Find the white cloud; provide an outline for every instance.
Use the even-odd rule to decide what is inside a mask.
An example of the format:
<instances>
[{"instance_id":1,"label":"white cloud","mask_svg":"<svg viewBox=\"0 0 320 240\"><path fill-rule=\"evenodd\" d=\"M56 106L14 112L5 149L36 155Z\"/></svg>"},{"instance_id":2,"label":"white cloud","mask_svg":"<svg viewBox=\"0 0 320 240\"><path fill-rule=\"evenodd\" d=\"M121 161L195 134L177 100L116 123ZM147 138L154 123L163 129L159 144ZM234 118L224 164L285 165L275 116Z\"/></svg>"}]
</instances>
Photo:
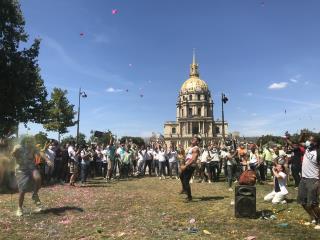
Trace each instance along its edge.
<instances>
[{"instance_id":1,"label":"white cloud","mask_svg":"<svg viewBox=\"0 0 320 240\"><path fill-rule=\"evenodd\" d=\"M106 89L107 92L112 93L122 92L124 90L122 89L116 89L112 87L110 87Z\"/></svg>"},{"instance_id":2,"label":"white cloud","mask_svg":"<svg viewBox=\"0 0 320 240\"><path fill-rule=\"evenodd\" d=\"M273 83L267 88L272 89L282 89L287 87L288 83L289 82L281 82L277 83Z\"/></svg>"},{"instance_id":3,"label":"white cloud","mask_svg":"<svg viewBox=\"0 0 320 240\"><path fill-rule=\"evenodd\" d=\"M300 81L298 80L303 76L300 74L298 74L289 79L292 83L296 83Z\"/></svg>"}]
</instances>

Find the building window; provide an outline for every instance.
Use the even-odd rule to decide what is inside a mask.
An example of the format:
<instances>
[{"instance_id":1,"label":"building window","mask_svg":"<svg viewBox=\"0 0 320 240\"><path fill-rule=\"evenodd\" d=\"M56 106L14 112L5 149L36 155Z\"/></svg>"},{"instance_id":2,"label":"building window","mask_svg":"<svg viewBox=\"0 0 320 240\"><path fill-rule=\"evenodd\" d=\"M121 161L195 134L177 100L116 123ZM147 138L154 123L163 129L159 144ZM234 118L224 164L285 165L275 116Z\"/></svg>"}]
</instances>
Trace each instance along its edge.
<instances>
[{"instance_id":1,"label":"building window","mask_svg":"<svg viewBox=\"0 0 320 240\"><path fill-rule=\"evenodd\" d=\"M172 134L176 134L176 128L172 128Z\"/></svg>"},{"instance_id":2,"label":"building window","mask_svg":"<svg viewBox=\"0 0 320 240\"><path fill-rule=\"evenodd\" d=\"M207 96L205 94L204 99L207 100Z\"/></svg>"},{"instance_id":3,"label":"building window","mask_svg":"<svg viewBox=\"0 0 320 240\"><path fill-rule=\"evenodd\" d=\"M184 109L182 109L181 114L183 118L184 115Z\"/></svg>"},{"instance_id":4,"label":"building window","mask_svg":"<svg viewBox=\"0 0 320 240\"><path fill-rule=\"evenodd\" d=\"M220 128L218 127L216 127L216 133L219 134L220 132Z\"/></svg>"},{"instance_id":5,"label":"building window","mask_svg":"<svg viewBox=\"0 0 320 240\"><path fill-rule=\"evenodd\" d=\"M197 126L193 126L192 130L192 134L195 135L195 134L199 134L199 127Z\"/></svg>"},{"instance_id":6,"label":"building window","mask_svg":"<svg viewBox=\"0 0 320 240\"><path fill-rule=\"evenodd\" d=\"M198 108L198 116L201 116L201 108Z\"/></svg>"},{"instance_id":7,"label":"building window","mask_svg":"<svg viewBox=\"0 0 320 240\"><path fill-rule=\"evenodd\" d=\"M198 100L202 99L201 98L201 95L199 93L198 95Z\"/></svg>"},{"instance_id":8,"label":"building window","mask_svg":"<svg viewBox=\"0 0 320 240\"><path fill-rule=\"evenodd\" d=\"M187 115L192 116L192 108L189 108L189 114Z\"/></svg>"},{"instance_id":9,"label":"building window","mask_svg":"<svg viewBox=\"0 0 320 240\"><path fill-rule=\"evenodd\" d=\"M189 95L189 100L192 100L192 95Z\"/></svg>"}]
</instances>

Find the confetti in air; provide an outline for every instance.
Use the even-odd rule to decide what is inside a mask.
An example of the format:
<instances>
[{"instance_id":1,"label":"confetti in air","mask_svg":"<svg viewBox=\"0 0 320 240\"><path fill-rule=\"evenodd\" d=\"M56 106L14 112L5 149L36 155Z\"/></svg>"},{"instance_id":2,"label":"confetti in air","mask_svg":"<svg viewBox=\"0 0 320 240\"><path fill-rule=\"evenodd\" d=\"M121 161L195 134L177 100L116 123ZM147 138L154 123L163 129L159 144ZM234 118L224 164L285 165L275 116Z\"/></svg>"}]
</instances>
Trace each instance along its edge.
<instances>
[{"instance_id":1,"label":"confetti in air","mask_svg":"<svg viewBox=\"0 0 320 240\"><path fill-rule=\"evenodd\" d=\"M112 9L112 15L118 14L118 10L116 9Z\"/></svg>"}]
</instances>

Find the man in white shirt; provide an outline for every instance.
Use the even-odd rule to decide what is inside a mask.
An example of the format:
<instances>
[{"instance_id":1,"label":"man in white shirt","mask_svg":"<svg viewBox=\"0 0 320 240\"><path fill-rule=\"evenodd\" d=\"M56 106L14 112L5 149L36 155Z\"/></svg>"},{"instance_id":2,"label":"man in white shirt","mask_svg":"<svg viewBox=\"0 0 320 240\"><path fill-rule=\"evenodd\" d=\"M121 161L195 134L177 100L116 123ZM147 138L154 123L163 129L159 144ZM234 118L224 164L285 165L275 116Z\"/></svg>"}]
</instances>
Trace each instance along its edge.
<instances>
[{"instance_id":1,"label":"man in white shirt","mask_svg":"<svg viewBox=\"0 0 320 240\"><path fill-rule=\"evenodd\" d=\"M159 164L159 178L160 180L165 179L165 173L166 159L167 155L165 150L160 146L159 145L159 150L157 156L158 156Z\"/></svg>"},{"instance_id":2,"label":"man in white shirt","mask_svg":"<svg viewBox=\"0 0 320 240\"><path fill-rule=\"evenodd\" d=\"M146 158L145 162L144 167L143 175L145 175L146 168L148 167L149 175L150 178L152 170L153 153L153 149L149 146L147 146L146 154Z\"/></svg>"},{"instance_id":3,"label":"man in white shirt","mask_svg":"<svg viewBox=\"0 0 320 240\"><path fill-rule=\"evenodd\" d=\"M201 155L200 162L200 168L199 170L200 174L200 178L199 182L203 182L202 183L208 180L208 177L205 171L206 171L207 162L209 157L209 151L207 146L205 146ZM209 184L211 182L210 178L209 180Z\"/></svg>"},{"instance_id":4,"label":"man in white shirt","mask_svg":"<svg viewBox=\"0 0 320 240\"><path fill-rule=\"evenodd\" d=\"M45 171L46 181L48 184L51 180L54 169L54 164L56 156L55 150L53 144L54 143L50 143L50 144L46 150L45 149L45 154L48 159L49 159L50 163L45 165Z\"/></svg>"},{"instance_id":5,"label":"man in white shirt","mask_svg":"<svg viewBox=\"0 0 320 240\"><path fill-rule=\"evenodd\" d=\"M211 181L218 182L219 180L219 173L220 159L219 150L216 144L212 144L209 148L209 155L208 159L207 170L209 178L209 182Z\"/></svg>"},{"instance_id":6,"label":"man in white shirt","mask_svg":"<svg viewBox=\"0 0 320 240\"><path fill-rule=\"evenodd\" d=\"M143 174L144 166L146 159L146 154L147 150L146 150L144 145L143 145L138 152L138 156L137 169L137 174L138 176L142 176Z\"/></svg>"},{"instance_id":7,"label":"man in white shirt","mask_svg":"<svg viewBox=\"0 0 320 240\"><path fill-rule=\"evenodd\" d=\"M299 184L298 193L298 201L316 224L315 229L320 230L320 212L319 203L320 179L319 174L320 176L320 159L319 140L312 136L311 136L306 143L307 148L304 154L302 165L302 178Z\"/></svg>"},{"instance_id":8,"label":"man in white shirt","mask_svg":"<svg viewBox=\"0 0 320 240\"><path fill-rule=\"evenodd\" d=\"M78 176L78 169L77 152L75 150L73 141L72 143L70 143L68 148L69 162L69 168L71 176L70 179L70 186L75 186L75 182Z\"/></svg>"},{"instance_id":9,"label":"man in white shirt","mask_svg":"<svg viewBox=\"0 0 320 240\"><path fill-rule=\"evenodd\" d=\"M174 171L176 175L175 178L178 179L178 174L179 176L178 169L177 152L173 146L170 146L168 154L169 164L169 176L172 178L174 178L172 172L173 174L173 170Z\"/></svg>"}]
</instances>

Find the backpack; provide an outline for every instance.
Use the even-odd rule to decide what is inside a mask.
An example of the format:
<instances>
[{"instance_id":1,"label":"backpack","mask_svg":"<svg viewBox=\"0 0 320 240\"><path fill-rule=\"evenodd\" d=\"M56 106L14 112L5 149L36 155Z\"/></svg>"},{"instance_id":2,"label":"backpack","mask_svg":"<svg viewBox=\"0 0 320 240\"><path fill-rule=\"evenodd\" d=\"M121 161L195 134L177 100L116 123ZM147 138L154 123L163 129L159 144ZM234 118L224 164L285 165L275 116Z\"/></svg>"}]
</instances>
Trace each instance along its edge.
<instances>
[{"instance_id":1,"label":"backpack","mask_svg":"<svg viewBox=\"0 0 320 240\"><path fill-rule=\"evenodd\" d=\"M244 171L240 176L239 179L239 185L247 185L254 186L256 182L256 175L255 171L249 170Z\"/></svg>"}]
</instances>

